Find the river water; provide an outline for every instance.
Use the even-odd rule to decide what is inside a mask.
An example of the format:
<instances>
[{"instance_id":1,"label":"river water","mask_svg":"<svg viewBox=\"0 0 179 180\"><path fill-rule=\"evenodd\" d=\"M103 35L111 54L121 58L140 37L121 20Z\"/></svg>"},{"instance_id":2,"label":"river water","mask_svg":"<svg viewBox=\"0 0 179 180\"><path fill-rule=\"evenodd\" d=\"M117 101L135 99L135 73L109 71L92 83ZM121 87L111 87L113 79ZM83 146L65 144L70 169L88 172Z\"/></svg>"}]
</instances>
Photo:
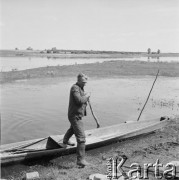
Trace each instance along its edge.
<instances>
[{"instance_id":1,"label":"river water","mask_svg":"<svg viewBox=\"0 0 179 180\"><path fill-rule=\"evenodd\" d=\"M55 78L51 79L36 79L17 81L12 83L8 83L0 86L1 92L0 106L1 110L1 143L3 144L43 137L54 134L63 134L69 126L69 123L67 117L67 113L69 97L69 91L72 84L75 83L76 79L70 78L63 79L59 78ZM91 78L85 89L89 92L91 92L91 101L94 111L100 122L101 126L106 126L119 123L126 121L137 120L138 116L147 97L155 77L145 76L147 77L136 77L130 78L126 77L105 79L95 79ZM179 115L179 78L173 78L159 77L155 85L150 98L140 120L146 120L156 118L163 116L168 116ZM87 110L88 116L84 118L85 124L85 129L92 129L97 127L88 106Z\"/></svg>"},{"instance_id":2,"label":"river water","mask_svg":"<svg viewBox=\"0 0 179 180\"><path fill-rule=\"evenodd\" d=\"M149 57L151 58L145 57L125 58L59 58L33 57L0 57L0 71L5 72L3 71L22 70L36 68L40 67L55 66L70 65L77 64L94 63L98 62L101 63L105 61L118 60L122 60L137 61L137 60L141 61L145 61L158 62L158 61L163 62L179 62L179 57L162 57L158 58L154 57L155 58Z\"/></svg>"}]
</instances>

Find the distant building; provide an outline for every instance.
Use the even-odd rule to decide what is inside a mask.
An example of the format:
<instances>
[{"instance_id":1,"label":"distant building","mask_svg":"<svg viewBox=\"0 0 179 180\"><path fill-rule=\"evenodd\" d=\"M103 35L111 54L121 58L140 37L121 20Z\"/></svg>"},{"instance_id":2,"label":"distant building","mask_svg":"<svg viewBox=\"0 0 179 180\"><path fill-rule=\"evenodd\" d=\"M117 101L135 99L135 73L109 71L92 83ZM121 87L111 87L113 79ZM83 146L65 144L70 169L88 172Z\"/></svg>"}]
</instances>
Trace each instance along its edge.
<instances>
[{"instance_id":1,"label":"distant building","mask_svg":"<svg viewBox=\"0 0 179 180\"><path fill-rule=\"evenodd\" d=\"M47 50L47 53L53 53L53 50Z\"/></svg>"},{"instance_id":2,"label":"distant building","mask_svg":"<svg viewBox=\"0 0 179 180\"><path fill-rule=\"evenodd\" d=\"M34 50L30 47L29 47L25 50Z\"/></svg>"},{"instance_id":3,"label":"distant building","mask_svg":"<svg viewBox=\"0 0 179 180\"><path fill-rule=\"evenodd\" d=\"M56 47L53 47L51 50L54 52L52 53L57 53L58 51Z\"/></svg>"}]
</instances>

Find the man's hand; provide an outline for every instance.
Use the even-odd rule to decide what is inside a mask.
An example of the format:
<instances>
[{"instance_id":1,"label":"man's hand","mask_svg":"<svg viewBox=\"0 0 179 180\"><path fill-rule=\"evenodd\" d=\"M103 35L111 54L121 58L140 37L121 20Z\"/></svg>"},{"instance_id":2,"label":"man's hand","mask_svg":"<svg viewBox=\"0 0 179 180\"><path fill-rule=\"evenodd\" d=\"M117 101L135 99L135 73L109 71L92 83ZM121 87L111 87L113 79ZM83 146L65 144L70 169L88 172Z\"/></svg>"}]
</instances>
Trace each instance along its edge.
<instances>
[{"instance_id":1,"label":"man's hand","mask_svg":"<svg viewBox=\"0 0 179 180\"><path fill-rule=\"evenodd\" d=\"M90 98L91 94L92 93L85 93L85 95L87 98L88 100Z\"/></svg>"}]
</instances>

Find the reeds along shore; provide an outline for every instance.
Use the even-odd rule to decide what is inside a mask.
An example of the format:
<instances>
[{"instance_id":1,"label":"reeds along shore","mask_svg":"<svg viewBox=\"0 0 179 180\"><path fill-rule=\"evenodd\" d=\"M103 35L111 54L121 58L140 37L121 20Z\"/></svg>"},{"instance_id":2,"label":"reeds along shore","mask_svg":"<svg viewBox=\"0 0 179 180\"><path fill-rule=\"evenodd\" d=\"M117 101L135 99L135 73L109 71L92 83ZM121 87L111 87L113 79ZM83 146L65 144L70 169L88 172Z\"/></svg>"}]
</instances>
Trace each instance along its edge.
<instances>
[{"instance_id":1,"label":"reeds along shore","mask_svg":"<svg viewBox=\"0 0 179 180\"><path fill-rule=\"evenodd\" d=\"M78 73L82 71L92 77L104 78L122 76L143 76L147 75L152 76L156 75L157 69L158 71L159 68L160 72L159 76L174 77L179 77L179 62L159 62L161 61L156 62L136 61L117 61L113 60L115 61L108 61L101 63L74 65L54 66L45 67L25 70L20 71L0 72L0 84L17 80L27 79L40 78L45 78L66 77L75 77Z\"/></svg>"}]
</instances>

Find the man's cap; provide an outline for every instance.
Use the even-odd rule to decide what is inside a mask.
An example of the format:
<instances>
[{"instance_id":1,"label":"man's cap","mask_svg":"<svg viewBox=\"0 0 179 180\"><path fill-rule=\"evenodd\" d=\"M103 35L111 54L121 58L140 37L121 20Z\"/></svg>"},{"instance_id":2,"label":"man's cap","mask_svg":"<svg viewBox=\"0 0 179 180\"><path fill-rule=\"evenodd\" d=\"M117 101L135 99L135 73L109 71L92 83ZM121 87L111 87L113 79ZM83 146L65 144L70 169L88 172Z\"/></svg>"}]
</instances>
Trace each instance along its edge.
<instances>
[{"instance_id":1,"label":"man's cap","mask_svg":"<svg viewBox=\"0 0 179 180\"><path fill-rule=\"evenodd\" d=\"M77 81L80 82L85 82L86 83L88 79L88 77L83 73L79 73L77 77Z\"/></svg>"}]
</instances>

